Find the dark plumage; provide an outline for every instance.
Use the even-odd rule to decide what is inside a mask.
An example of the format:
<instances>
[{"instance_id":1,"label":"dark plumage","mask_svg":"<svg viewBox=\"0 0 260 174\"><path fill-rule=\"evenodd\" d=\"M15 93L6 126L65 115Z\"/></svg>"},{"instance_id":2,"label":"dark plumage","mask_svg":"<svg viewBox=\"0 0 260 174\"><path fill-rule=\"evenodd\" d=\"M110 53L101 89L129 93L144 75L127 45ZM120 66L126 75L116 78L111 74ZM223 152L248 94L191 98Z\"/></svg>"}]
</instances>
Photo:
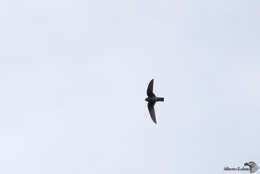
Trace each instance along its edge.
<instances>
[{"instance_id":1,"label":"dark plumage","mask_svg":"<svg viewBox=\"0 0 260 174\"><path fill-rule=\"evenodd\" d=\"M153 92L153 85L154 79L152 79L149 84L147 90L147 96L149 96L145 99L148 103L148 108L150 115L152 119L155 124L157 123L156 118L154 107L155 103L158 101L164 101L164 98L162 97L156 97L156 96Z\"/></svg>"}]
</instances>

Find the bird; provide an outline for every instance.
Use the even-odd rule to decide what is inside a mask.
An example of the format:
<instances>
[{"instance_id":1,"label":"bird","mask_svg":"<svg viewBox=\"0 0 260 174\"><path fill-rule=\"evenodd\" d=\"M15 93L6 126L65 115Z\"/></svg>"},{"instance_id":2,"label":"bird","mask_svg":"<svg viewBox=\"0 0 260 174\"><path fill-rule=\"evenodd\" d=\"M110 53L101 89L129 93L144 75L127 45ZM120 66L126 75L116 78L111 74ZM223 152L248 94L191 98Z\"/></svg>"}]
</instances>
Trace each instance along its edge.
<instances>
[{"instance_id":1,"label":"bird","mask_svg":"<svg viewBox=\"0 0 260 174\"><path fill-rule=\"evenodd\" d=\"M244 166L249 166L250 172L251 173L252 173L256 172L259 168L255 162L251 161L247 163L244 163Z\"/></svg>"},{"instance_id":2,"label":"bird","mask_svg":"<svg viewBox=\"0 0 260 174\"><path fill-rule=\"evenodd\" d=\"M147 106L151 117L154 123L157 124L156 117L155 113L154 106L156 103L156 102L161 101L159 102L164 102L164 98L162 97L158 97L154 94L153 90L153 86L154 80L153 78L149 83L149 84L147 88L147 96L149 97L145 98L145 102L146 101L148 102Z\"/></svg>"}]
</instances>

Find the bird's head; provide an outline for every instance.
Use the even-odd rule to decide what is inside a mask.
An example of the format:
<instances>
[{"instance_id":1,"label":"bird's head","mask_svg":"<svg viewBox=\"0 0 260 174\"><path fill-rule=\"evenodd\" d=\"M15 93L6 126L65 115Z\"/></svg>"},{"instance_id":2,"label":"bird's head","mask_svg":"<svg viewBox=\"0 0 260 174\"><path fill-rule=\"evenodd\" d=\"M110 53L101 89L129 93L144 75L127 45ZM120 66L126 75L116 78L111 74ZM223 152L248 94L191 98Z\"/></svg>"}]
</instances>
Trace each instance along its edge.
<instances>
[{"instance_id":1,"label":"bird's head","mask_svg":"<svg viewBox=\"0 0 260 174\"><path fill-rule=\"evenodd\" d=\"M145 101L149 102L148 97L144 99L146 100Z\"/></svg>"}]
</instances>

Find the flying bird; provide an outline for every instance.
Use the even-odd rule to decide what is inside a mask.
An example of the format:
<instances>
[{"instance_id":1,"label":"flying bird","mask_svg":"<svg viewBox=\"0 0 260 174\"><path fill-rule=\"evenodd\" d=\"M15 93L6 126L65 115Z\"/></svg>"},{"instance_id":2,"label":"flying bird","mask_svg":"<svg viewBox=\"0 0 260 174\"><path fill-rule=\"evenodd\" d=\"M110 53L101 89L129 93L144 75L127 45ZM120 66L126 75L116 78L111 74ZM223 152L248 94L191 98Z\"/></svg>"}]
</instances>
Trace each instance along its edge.
<instances>
[{"instance_id":1,"label":"flying bird","mask_svg":"<svg viewBox=\"0 0 260 174\"><path fill-rule=\"evenodd\" d=\"M156 118L154 107L155 103L159 101L162 101L163 103L164 99L163 97L156 97L156 96L153 92L153 87L154 79L152 79L149 84L147 90L147 95L148 97L144 100L148 102L148 106L147 104L149 112L152 119L155 124L157 123Z\"/></svg>"}]
</instances>

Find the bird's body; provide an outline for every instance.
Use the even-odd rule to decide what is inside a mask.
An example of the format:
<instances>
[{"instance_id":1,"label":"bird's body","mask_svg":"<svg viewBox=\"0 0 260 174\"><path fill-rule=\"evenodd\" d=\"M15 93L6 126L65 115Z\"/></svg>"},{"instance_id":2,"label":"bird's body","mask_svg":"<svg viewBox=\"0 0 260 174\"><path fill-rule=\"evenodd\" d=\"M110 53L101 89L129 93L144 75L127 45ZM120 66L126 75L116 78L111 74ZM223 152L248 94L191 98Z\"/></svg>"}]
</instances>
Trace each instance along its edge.
<instances>
[{"instance_id":1,"label":"bird's body","mask_svg":"<svg viewBox=\"0 0 260 174\"><path fill-rule=\"evenodd\" d=\"M155 102L160 101L164 101L164 98L162 97L147 97L145 100L148 102Z\"/></svg>"},{"instance_id":2,"label":"bird's body","mask_svg":"<svg viewBox=\"0 0 260 174\"><path fill-rule=\"evenodd\" d=\"M153 82L154 80L152 79L149 84L147 90L147 96L149 96L145 99L148 103L148 108L150 115L152 119L155 124L157 123L155 113L154 106L156 102L161 101L162 101L163 103L164 99L163 97L157 97L153 92Z\"/></svg>"}]
</instances>

